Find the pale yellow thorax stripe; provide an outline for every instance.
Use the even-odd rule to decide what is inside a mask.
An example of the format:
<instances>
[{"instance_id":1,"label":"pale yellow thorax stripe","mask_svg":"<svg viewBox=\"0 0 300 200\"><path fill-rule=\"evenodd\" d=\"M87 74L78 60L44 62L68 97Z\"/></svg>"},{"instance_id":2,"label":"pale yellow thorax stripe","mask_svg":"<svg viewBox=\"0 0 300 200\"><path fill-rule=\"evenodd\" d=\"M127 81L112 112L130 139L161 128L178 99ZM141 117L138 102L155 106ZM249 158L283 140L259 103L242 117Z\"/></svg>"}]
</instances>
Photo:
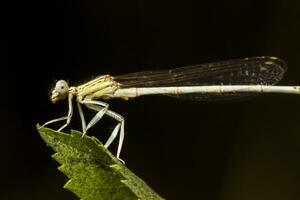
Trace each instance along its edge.
<instances>
[{"instance_id":1,"label":"pale yellow thorax stripe","mask_svg":"<svg viewBox=\"0 0 300 200\"><path fill-rule=\"evenodd\" d=\"M95 79L83 84L78 86L77 89L77 94L78 96L83 98L87 96L88 96L93 99L101 98L102 97L109 96L113 94L116 89L117 91L118 86L117 84L110 75L103 75L101 76L100 76Z\"/></svg>"}]
</instances>

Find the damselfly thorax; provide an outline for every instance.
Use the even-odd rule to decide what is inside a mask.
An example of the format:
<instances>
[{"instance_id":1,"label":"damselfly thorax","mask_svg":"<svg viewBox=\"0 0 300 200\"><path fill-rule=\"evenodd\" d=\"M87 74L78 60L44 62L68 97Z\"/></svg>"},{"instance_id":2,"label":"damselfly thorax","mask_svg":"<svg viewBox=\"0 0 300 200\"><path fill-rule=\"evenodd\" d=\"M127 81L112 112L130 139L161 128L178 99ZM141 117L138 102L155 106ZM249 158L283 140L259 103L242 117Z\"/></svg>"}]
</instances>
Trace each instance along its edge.
<instances>
[{"instance_id":1,"label":"damselfly thorax","mask_svg":"<svg viewBox=\"0 0 300 200\"><path fill-rule=\"evenodd\" d=\"M74 95L76 95L79 101L80 101L87 97L91 99L108 99L112 98L116 90L120 88L120 84L116 82L112 76L108 75L103 75L99 76L95 79L83 84L76 87L71 87L70 90L74 92Z\"/></svg>"}]
</instances>

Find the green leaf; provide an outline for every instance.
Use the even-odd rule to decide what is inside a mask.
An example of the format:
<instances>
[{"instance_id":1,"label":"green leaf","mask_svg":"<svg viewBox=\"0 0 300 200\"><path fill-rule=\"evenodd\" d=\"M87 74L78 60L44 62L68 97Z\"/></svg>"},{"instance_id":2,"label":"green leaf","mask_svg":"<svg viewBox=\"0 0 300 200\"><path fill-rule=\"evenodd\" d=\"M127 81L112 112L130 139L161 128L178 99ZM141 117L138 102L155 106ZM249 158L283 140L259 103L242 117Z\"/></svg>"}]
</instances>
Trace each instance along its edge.
<instances>
[{"instance_id":1,"label":"green leaf","mask_svg":"<svg viewBox=\"0 0 300 200\"><path fill-rule=\"evenodd\" d=\"M80 199L87 200L133 200L137 199L154 200L162 199L159 195L154 192L149 186L121 163L113 154L109 152L97 138L88 136L82 137L82 133L72 129L71 134L54 131L54 130L37 125L37 128L41 136L48 146L49 146L56 152L52 157L62 165L58 169L64 173L70 180L63 186L77 195Z\"/></svg>"}]
</instances>

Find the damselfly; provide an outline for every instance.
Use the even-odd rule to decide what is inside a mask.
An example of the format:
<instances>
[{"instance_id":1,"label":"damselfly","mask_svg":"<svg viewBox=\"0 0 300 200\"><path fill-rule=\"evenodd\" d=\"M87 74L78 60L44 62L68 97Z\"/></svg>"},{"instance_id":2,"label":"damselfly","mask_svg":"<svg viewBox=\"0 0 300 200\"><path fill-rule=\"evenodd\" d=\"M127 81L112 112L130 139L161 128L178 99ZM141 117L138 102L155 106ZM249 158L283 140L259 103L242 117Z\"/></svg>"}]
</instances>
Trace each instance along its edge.
<instances>
[{"instance_id":1,"label":"damselfly","mask_svg":"<svg viewBox=\"0 0 300 200\"><path fill-rule=\"evenodd\" d=\"M68 99L69 109L67 116L58 118L47 122L43 126L56 122L65 120L66 122L58 131L62 130L69 125L73 114L73 108L72 99L76 97L77 106L81 120L84 136L90 128L96 124L105 114L118 122L104 146L108 148L119 133L119 142L116 156L120 159L120 154L124 138L124 118L117 113L109 109L109 105L98 99L107 100L114 98L120 98L125 100L144 95L148 95L159 94L202 101L220 100L243 97L259 93L281 93L300 94L300 86L274 86L283 76L287 68L284 61L275 57L255 57L248 58L231 60L190 66L168 70L150 71L137 72L118 76L102 75L82 85L69 87L68 83L63 80L59 80L56 84L51 95L51 101L54 103L63 99ZM81 106L82 104L93 110L98 112L87 125L85 119Z\"/></svg>"}]
</instances>

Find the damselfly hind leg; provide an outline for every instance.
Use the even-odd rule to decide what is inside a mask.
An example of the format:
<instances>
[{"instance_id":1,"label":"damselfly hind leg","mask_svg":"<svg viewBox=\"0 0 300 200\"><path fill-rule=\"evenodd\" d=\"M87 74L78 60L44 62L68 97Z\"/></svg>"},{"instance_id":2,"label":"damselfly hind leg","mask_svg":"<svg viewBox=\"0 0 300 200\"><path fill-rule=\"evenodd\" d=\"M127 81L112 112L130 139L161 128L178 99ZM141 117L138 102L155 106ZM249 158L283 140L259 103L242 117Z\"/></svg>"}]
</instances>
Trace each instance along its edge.
<instances>
[{"instance_id":1,"label":"damselfly hind leg","mask_svg":"<svg viewBox=\"0 0 300 200\"><path fill-rule=\"evenodd\" d=\"M123 163L125 163L120 157L120 155L124 139L125 132L124 131L124 119L122 116L115 112L108 109L107 109L105 114L119 122L115 127L110 136L104 145L104 147L108 148L115 139L116 138L118 134L120 134L118 146L117 153L116 157ZM88 106L87 107L98 112L104 109L105 108L99 105L99 104L97 105L89 103L84 105Z\"/></svg>"},{"instance_id":2,"label":"damselfly hind leg","mask_svg":"<svg viewBox=\"0 0 300 200\"><path fill-rule=\"evenodd\" d=\"M125 162L119 158L121 151L124 139L125 134L124 127L124 118L120 115L119 114L114 112L115 111L108 110L107 113L107 115L113 118L119 122L113 131L111 135L108 139L104 146L107 148L108 148L115 139L117 137L118 131L120 135L119 137L119 140L117 152L117 157L121 162Z\"/></svg>"}]
</instances>

